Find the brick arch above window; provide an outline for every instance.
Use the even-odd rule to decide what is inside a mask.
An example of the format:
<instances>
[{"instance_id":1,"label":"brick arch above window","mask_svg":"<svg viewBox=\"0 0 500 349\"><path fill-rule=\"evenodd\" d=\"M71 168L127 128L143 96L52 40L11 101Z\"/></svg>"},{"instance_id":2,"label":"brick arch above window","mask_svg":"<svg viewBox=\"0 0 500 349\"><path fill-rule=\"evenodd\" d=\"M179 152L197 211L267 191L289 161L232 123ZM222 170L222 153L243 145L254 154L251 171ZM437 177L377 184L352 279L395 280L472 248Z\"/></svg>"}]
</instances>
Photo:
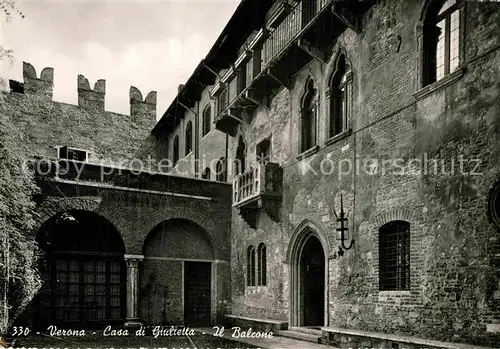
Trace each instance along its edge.
<instances>
[{"instance_id":1,"label":"brick arch above window","mask_svg":"<svg viewBox=\"0 0 500 349\"><path fill-rule=\"evenodd\" d=\"M411 209L405 208L394 208L383 212L375 216L375 221L378 228L392 221L401 221L414 222L414 213Z\"/></svg>"},{"instance_id":2,"label":"brick arch above window","mask_svg":"<svg viewBox=\"0 0 500 349\"><path fill-rule=\"evenodd\" d=\"M38 215L34 227L34 231L36 232L44 222L55 215L60 212L71 210L82 210L96 212L99 208L102 201L102 197L85 196L80 197L56 198L47 198L37 209Z\"/></svg>"}]
</instances>

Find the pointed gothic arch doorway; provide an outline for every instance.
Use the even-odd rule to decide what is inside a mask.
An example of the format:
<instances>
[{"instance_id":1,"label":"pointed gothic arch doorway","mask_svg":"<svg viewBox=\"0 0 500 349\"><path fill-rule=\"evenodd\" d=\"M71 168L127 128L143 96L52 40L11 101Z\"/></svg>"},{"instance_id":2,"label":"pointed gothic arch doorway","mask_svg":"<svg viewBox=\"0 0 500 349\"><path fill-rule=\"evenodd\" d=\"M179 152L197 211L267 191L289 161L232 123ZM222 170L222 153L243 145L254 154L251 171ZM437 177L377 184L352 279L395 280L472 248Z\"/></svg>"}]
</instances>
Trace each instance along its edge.
<instances>
[{"instance_id":1,"label":"pointed gothic arch doorway","mask_svg":"<svg viewBox=\"0 0 500 349\"><path fill-rule=\"evenodd\" d=\"M306 226L292 239L288 257L290 272L290 319L289 323L291 327L322 327L327 325L327 295L328 283L327 252L327 248L319 235L313 228Z\"/></svg>"}]
</instances>

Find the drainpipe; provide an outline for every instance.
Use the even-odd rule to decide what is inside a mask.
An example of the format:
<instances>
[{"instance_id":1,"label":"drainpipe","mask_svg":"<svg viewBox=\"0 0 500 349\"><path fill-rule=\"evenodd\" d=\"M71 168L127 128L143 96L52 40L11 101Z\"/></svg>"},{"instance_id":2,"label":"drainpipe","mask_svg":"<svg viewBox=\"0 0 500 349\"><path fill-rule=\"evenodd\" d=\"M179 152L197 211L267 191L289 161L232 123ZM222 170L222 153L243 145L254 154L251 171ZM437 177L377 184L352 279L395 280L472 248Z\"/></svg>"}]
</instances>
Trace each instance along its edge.
<instances>
[{"instance_id":1,"label":"drainpipe","mask_svg":"<svg viewBox=\"0 0 500 349\"><path fill-rule=\"evenodd\" d=\"M228 134L226 134L225 141L225 157L226 161L225 165L226 169L226 176L228 179L228 162L229 164L228 157L228 142L229 138Z\"/></svg>"}]
</instances>

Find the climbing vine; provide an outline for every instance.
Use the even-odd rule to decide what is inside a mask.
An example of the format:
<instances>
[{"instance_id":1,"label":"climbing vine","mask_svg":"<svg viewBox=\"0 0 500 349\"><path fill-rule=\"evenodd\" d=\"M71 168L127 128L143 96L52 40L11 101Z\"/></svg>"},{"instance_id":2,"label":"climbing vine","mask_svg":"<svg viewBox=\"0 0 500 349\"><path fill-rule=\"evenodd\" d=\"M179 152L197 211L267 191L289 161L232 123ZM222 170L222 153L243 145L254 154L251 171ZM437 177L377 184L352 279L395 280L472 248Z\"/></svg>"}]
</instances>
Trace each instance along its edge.
<instances>
[{"instance_id":1,"label":"climbing vine","mask_svg":"<svg viewBox=\"0 0 500 349\"><path fill-rule=\"evenodd\" d=\"M35 263L35 258L36 245L31 233L35 220L35 204L32 197L38 190L32 171L25 165L29 158L24 144L22 131L15 126L11 117L7 112L5 100L8 96L0 91L0 335L6 332L9 326L31 300L40 286L40 280ZM24 14L15 8L14 0L0 0L0 16L9 21L13 15L17 15L24 18ZM0 46L0 61L12 60L12 51ZM4 78L0 76L2 91L5 90Z\"/></svg>"}]
</instances>

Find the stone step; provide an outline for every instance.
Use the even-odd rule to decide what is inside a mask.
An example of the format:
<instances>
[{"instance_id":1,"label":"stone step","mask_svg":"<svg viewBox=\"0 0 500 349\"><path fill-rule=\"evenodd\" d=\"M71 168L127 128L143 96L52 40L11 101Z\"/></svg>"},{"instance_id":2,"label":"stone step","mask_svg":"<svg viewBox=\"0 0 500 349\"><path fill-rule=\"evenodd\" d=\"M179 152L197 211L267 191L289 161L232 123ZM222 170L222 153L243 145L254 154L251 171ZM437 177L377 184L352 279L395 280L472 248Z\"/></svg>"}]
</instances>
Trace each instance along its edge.
<instances>
[{"instance_id":1,"label":"stone step","mask_svg":"<svg viewBox=\"0 0 500 349\"><path fill-rule=\"evenodd\" d=\"M306 333L318 336L319 337L321 337L322 333L320 329L304 327L290 327L289 330L293 331Z\"/></svg>"},{"instance_id":2,"label":"stone step","mask_svg":"<svg viewBox=\"0 0 500 349\"><path fill-rule=\"evenodd\" d=\"M283 331L279 331L279 336L301 340L314 343L320 343L321 336L318 336L314 334L306 333L301 331L289 330L281 330Z\"/></svg>"}]
</instances>

